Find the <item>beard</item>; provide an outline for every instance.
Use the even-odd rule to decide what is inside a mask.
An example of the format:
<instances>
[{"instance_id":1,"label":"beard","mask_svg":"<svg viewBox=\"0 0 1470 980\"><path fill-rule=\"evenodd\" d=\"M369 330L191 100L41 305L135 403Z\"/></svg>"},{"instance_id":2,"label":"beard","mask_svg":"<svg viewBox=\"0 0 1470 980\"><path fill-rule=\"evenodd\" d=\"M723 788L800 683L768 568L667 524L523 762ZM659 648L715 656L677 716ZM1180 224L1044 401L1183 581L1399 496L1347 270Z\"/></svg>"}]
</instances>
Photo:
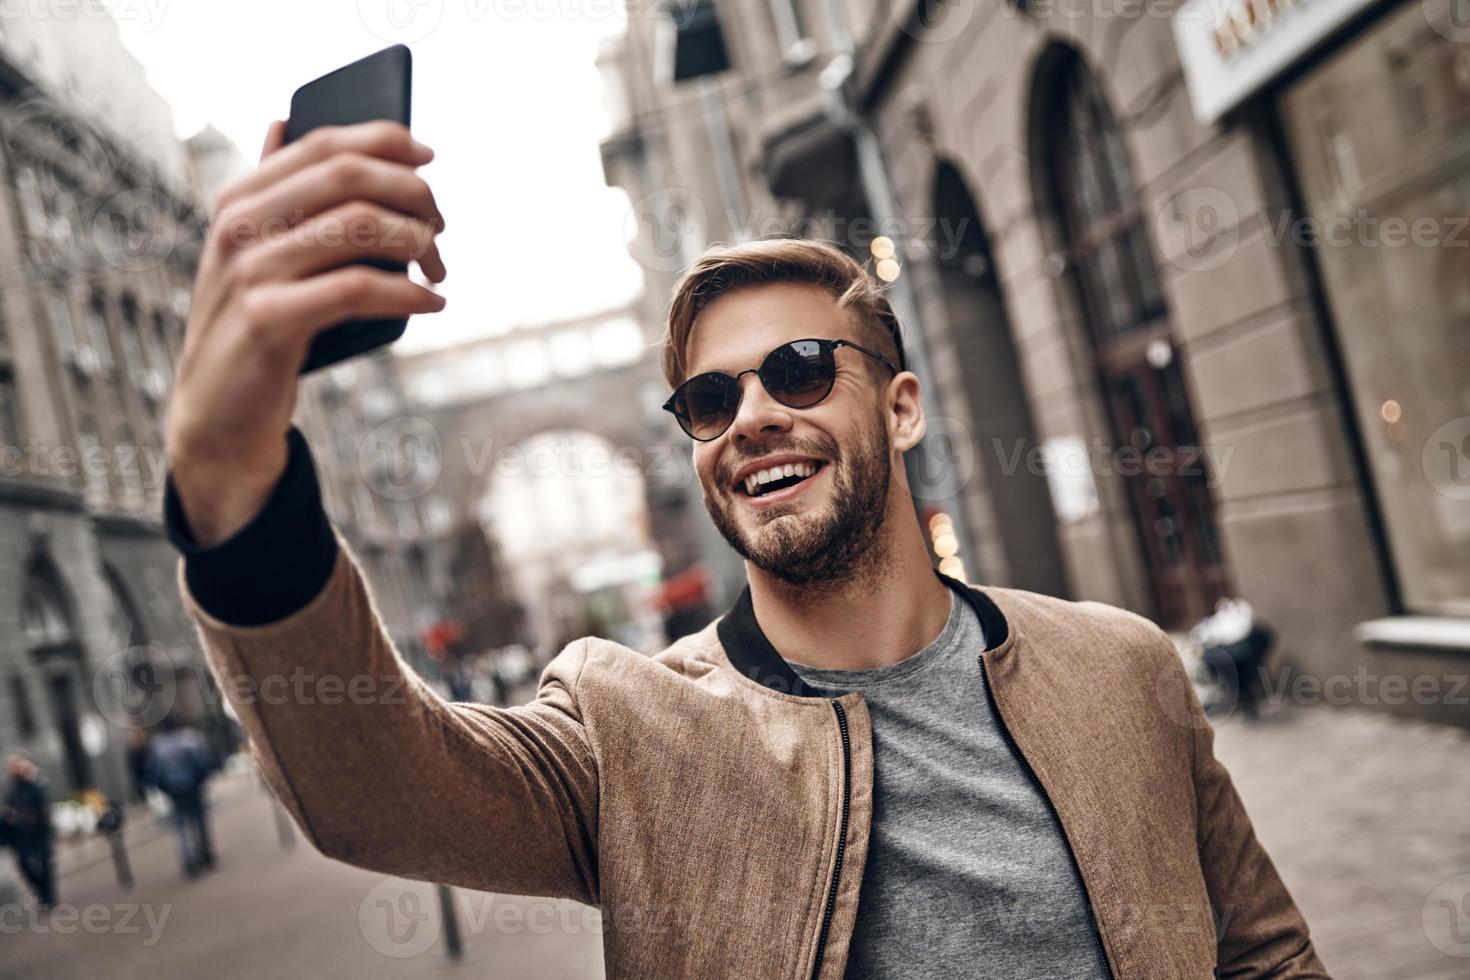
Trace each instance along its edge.
<instances>
[{"instance_id":1,"label":"beard","mask_svg":"<svg viewBox=\"0 0 1470 980\"><path fill-rule=\"evenodd\" d=\"M836 584L857 579L881 559L876 546L884 526L891 473L890 444L886 428L879 422L868 431L858 435L853 453L843 453L829 436L762 444L759 455L789 452L825 459L831 471L833 487L830 503L818 512L802 512L804 503L800 500L753 514L758 526L747 532L736 517L740 504L733 499L735 491L724 489L703 498L714 525L737 553L767 573L791 585L807 587ZM731 480L723 480L722 486L728 488Z\"/></svg>"}]
</instances>

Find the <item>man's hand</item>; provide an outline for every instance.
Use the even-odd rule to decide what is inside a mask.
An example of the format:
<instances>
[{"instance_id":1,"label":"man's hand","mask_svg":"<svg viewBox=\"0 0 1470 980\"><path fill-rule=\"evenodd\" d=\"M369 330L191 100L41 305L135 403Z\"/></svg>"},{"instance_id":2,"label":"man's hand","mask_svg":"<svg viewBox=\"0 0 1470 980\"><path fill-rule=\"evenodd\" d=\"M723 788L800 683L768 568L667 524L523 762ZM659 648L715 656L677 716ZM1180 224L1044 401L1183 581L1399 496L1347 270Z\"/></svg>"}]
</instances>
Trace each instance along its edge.
<instances>
[{"instance_id":1,"label":"man's hand","mask_svg":"<svg viewBox=\"0 0 1470 980\"><path fill-rule=\"evenodd\" d=\"M298 372L314 334L325 328L351 319L389 319L442 310L445 299L403 275L351 264L369 258L418 263L428 280L440 283L446 274L434 238L445 226L429 186L415 171L434 156L399 123L381 122L318 129L285 147L283 121L270 126L258 169L226 186L218 196L194 291L192 307L167 420L167 440L174 483L194 538L205 547L225 540L257 514L286 466L286 437L297 395Z\"/></svg>"}]
</instances>

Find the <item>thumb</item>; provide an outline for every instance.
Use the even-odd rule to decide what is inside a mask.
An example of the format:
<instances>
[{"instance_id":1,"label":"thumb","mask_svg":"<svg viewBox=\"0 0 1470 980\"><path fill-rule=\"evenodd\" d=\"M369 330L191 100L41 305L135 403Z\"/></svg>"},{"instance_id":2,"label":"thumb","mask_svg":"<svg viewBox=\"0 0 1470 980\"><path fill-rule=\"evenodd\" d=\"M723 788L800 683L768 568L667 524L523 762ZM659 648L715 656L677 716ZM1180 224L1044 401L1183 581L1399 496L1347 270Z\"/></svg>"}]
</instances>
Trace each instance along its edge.
<instances>
[{"instance_id":1,"label":"thumb","mask_svg":"<svg viewBox=\"0 0 1470 980\"><path fill-rule=\"evenodd\" d=\"M260 159L263 160L285 144L286 122L282 120L275 120L270 123L261 151Z\"/></svg>"}]
</instances>

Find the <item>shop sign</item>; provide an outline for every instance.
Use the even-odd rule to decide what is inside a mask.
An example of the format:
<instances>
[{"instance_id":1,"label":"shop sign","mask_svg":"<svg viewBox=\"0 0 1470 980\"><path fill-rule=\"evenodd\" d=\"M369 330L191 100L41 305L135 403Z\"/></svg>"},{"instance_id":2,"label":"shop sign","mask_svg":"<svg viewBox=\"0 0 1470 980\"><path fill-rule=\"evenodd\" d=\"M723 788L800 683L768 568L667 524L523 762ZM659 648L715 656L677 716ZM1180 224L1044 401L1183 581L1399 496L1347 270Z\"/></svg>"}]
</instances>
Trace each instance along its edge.
<instances>
[{"instance_id":1,"label":"shop sign","mask_svg":"<svg viewBox=\"0 0 1470 980\"><path fill-rule=\"evenodd\" d=\"M1280 75L1357 14L1373 5L1378 0L1188 0L1171 21L1195 119L1209 125Z\"/></svg>"}]
</instances>

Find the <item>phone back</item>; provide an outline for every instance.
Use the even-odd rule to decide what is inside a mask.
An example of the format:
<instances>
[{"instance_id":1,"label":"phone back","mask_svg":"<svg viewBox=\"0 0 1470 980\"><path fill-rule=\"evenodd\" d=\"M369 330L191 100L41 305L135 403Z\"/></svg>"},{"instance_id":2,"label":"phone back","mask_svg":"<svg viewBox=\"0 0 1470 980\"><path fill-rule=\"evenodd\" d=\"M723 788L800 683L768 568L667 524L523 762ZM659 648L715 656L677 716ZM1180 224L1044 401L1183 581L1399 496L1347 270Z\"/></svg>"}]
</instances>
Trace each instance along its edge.
<instances>
[{"instance_id":1,"label":"phone back","mask_svg":"<svg viewBox=\"0 0 1470 980\"><path fill-rule=\"evenodd\" d=\"M396 45L349 64L300 87L292 97L285 142L290 143L320 126L352 124L382 119L410 124L411 54L406 46ZM333 326L316 334L300 372L304 374L398 340L406 328L407 320L352 321ZM389 271L407 273L406 265L369 259L364 263Z\"/></svg>"},{"instance_id":2,"label":"phone back","mask_svg":"<svg viewBox=\"0 0 1470 980\"><path fill-rule=\"evenodd\" d=\"M384 118L410 125L411 53L405 45L395 45L337 69L299 88L293 95L285 140L291 142L315 128L326 125L345 125Z\"/></svg>"}]
</instances>

